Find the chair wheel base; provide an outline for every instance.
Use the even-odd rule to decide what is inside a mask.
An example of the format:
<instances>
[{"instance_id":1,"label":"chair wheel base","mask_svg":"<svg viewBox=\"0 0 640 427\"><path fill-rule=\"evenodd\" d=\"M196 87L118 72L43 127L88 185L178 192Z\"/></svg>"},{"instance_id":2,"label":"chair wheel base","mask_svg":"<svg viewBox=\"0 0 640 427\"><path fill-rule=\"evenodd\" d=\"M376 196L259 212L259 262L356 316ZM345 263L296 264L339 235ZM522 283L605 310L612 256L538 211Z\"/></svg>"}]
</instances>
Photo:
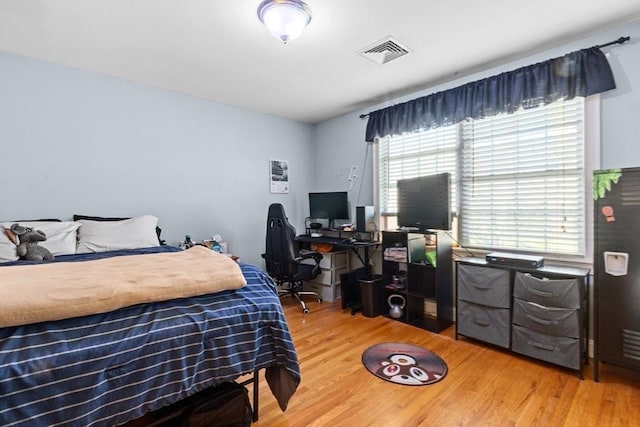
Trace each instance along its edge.
<instances>
[{"instance_id":1,"label":"chair wheel base","mask_svg":"<svg viewBox=\"0 0 640 427\"><path fill-rule=\"evenodd\" d=\"M322 297L318 293L310 291L302 291L302 283L293 283L291 287L286 289L279 289L278 292L280 299L289 296L298 301L304 314L310 313L310 310L307 306L303 299L304 296L311 296L315 298L318 303L322 303Z\"/></svg>"}]
</instances>

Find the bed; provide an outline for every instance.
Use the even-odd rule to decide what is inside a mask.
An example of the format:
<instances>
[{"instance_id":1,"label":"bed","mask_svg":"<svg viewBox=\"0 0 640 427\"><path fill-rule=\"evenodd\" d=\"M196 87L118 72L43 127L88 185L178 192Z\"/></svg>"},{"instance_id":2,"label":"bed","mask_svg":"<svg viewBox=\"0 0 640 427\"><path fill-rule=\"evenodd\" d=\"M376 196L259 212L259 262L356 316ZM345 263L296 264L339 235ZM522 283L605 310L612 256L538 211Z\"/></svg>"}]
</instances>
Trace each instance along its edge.
<instances>
[{"instance_id":1,"label":"bed","mask_svg":"<svg viewBox=\"0 0 640 427\"><path fill-rule=\"evenodd\" d=\"M163 294L155 300L130 304L127 299L121 308L116 305L104 311L84 313L85 300L79 304L63 302L61 306L71 306L70 316L64 309L57 319L51 317L39 297L34 297L37 309L26 309L10 315L0 315L0 348L0 426L109 426L123 424L183 399L205 388L250 375L254 386L254 419L257 419L257 385L259 372L262 371L283 412L301 380L297 356L274 284L267 274L257 267L235 262L245 283L234 289L174 298ZM16 278L45 267L62 271L109 262L137 262L145 257L179 257L193 250L164 246L63 255L44 266L42 262L14 261L0 263L0 296L10 291L27 301L25 285ZM190 263L181 259L182 271L190 272ZM0 307L14 304L3 298ZM114 299L112 294L98 299ZM58 274L49 272L43 276L50 277ZM200 247L194 251L211 250Z\"/></svg>"}]
</instances>

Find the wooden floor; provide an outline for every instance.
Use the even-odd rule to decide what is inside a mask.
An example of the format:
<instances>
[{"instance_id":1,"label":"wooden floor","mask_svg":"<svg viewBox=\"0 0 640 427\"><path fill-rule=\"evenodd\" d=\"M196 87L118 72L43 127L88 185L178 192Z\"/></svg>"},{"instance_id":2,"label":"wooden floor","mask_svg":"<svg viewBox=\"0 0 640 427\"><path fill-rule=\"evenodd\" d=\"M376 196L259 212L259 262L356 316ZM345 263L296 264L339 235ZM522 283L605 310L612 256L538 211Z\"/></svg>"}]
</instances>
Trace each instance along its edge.
<instances>
[{"instance_id":1,"label":"wooden floor","mask_svg":"<svg viewBox=\"0 0 640 427\"><path fill-rule=\"evenodd\" d=\"M580 380L575 372L519 356L463 338L455 341L453 328L435 334L383 317L369 318L341 309L340 303L308 303L312 313L304 316L296 302L288 298L283 303L300 361L302 381L286 412L282 412L267 387L266 381L261 376L259 420L254 427L279 426L404 426L640 426L640 373L608 365L601 366L599 383L592 381L592 364L584 369L585 380ZM438 383L417 387L396 385L378 378L368 372L361 362L361 355L369 346L382 342L406 342L429 349L444 359L448 366L448 375Z\"/></svg>"}]
</instances>

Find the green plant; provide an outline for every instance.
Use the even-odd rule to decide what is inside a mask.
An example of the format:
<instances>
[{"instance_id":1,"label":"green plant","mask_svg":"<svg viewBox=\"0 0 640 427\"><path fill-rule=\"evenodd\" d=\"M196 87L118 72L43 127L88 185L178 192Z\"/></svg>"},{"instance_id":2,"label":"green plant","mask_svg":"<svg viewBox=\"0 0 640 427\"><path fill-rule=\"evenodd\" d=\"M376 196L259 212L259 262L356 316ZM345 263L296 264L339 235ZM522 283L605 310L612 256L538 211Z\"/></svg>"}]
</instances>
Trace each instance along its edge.
<instances>
[{"instance_id":1,"label":"green plant","mask_svg":"<svg viewBox=\"0 0 640 427\"><path fill-rule=\"evenodd\" d=\"M594 174L593 181L593 199L597 200L605 196L606 192L611 190L612 183L617 183L621 175L621 169L608 169L610 170L600 171Z\"/></svg>"}]
</instances>

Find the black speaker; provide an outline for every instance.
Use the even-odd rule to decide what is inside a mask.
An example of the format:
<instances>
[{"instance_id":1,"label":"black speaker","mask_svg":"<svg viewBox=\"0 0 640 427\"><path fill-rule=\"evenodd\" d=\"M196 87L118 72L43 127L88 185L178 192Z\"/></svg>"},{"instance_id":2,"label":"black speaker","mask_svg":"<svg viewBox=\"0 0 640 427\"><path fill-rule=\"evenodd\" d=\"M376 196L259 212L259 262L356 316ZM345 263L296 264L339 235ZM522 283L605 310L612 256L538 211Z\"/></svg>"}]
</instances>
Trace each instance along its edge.
<instances>
[{"instance_id":1,"label":"black speaker","mask_svg":"<svg viewBox=\"0 0 640 427\"><path fill-rule=\"evenodd\" d=\"M374 216L374 206L356 206L356 232L371 232L375 231Z\"/></svg>"},{"instance_id":2,"label":"black speaker","mask_svg":"<svg viewBox=\"0 0 640 427\"><path fill-rule=\"evenodd\" d=\"M320 229L322 226L322 224L318 222L313 222L309 224L309 228L314 229Z\"/></svg>"}]
</instances>

